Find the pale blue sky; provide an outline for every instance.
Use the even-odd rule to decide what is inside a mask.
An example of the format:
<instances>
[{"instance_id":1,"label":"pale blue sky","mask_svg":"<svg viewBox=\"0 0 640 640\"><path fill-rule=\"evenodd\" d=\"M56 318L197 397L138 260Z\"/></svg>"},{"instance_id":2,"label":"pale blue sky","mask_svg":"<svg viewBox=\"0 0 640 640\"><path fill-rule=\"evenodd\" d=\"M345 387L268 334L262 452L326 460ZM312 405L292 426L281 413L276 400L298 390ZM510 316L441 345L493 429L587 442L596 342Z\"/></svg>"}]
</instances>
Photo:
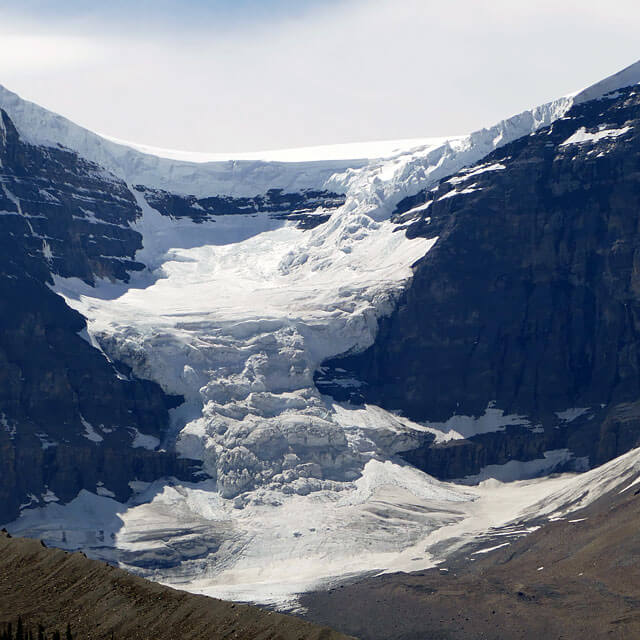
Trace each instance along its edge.
<instances>
[{"instance_id":1,"label":"pale blue sky","mask_svg":"<svg viewBox=\"0 0 640 640\"><path fill-rule=\"evenodd\" d=\"M629 0L539 0L535 3L516 0L306 0L150 0L95 2L84 0L26 0L10 8L0 5L0 83L90 128L120 138L163 147L218 152L465 133L598 80L639 58L640 3Z\"/></svg>"},{"instance_id":2,"label":"pale blue sky","mask_svg":"<svg viewBox=\"0 0 640 640\"><path fill-rule=\"evenodd\" d=\"M137 29L140 25L140 21L149 21L157 26L199 29L216 24L224 25L247 22L268 22L283 16L304 15L314 8L343 5L350 0L113 0L99 2L91 0L20 0L8 12L15 17L28 20L65 21L99 20L103 23L124 28Z\"/></svg>"}]
</instances>

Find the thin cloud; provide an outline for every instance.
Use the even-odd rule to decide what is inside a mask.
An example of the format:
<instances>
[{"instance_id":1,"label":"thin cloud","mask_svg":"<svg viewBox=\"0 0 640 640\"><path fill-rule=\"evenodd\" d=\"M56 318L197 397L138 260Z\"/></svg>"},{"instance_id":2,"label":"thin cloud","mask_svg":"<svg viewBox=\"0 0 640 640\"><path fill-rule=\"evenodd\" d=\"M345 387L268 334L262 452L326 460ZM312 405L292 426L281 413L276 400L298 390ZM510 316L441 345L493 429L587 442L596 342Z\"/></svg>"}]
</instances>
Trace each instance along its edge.
<instances>
[{"instance_id":1,"label":"thin cloud","mask_svg":"<svg viewBox=\"0 0 640 640\"><path fill-rule=\"evenodd\" d=\"M207 151L234 151L341 142L463 133L586 85L637 59L637 30L640 25L640 7L626 0L606 5L596 0L528 3L502 0L456 0L446 3L423 0L356 0L337 3L299 3L305 10L294 11L290 2L275 2L264 15L251 9L255 2L243 2L230 12L226 2L202 15L200 3L188 3L172 24L171 1L153 16L154 29L137 14L123 16L116 10L101 22L95 15L76 13L74 19L48 25L46 20L32 20L27 30L24 16L4 16L0 23L0 44L9 33L15 46L0 45L0 82L90 128L118 137L162 147ZM12 49L24 52L17 59L8 55ZM195 17L206 15L197 26Z\"/></svg>"}]
</instances>

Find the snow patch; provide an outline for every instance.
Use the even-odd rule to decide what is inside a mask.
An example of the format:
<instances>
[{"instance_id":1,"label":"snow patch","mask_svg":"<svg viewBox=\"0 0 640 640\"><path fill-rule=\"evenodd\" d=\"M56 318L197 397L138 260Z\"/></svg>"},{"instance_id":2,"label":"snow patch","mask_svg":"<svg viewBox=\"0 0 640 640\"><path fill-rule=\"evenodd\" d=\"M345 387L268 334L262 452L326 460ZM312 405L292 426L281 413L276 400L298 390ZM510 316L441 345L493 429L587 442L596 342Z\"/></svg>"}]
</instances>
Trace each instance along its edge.
<instances>
[{"instance_id":1,"label":"snow patch","mask_svg":"<svg viewBox=\"0 0 640 640\"><path fill-rule=\"evenodd\" d=\"M476 187L475 183L472 185L459 191L454 189L441 196L440 196L439 200L447 199L455 196L469 194L482 189Z\"/></svg>"},{"instance_id":2,"label":"snow patch","mask_svg":"<svg viewBox=\"0 0 640 640\"><path fill-rule=\"evenodd\" d=\"M489 465L483 468L479 474L467 476L459 481L464 484L475 484L491 478L504 482L511 482L548 474L574 458L568 449L558 449L543 452L543 458L527 461L511 460L502 465Z\"/></svg>"},{"instance_id":3,"label":"snow patch","mask_svg":"<svg viewBox=\"0 0 640 640\"><path fill-rule=\"evenodd\" d=\"M89 440L96 443L104 441L104 439L95 429L90 423L86 421L84 417L81 414L80 419L85 430L82 435Z\"/></svg>"},{"instance_id":4,"label":"snow patch","mask_svg":"<svg viewBox=\"0 0 640 640\"><path fill-rule=\"evenodd\" d=\"M35 434L40 441L42 449L45 450L49 448L54 446L58 446L59 443L50 439L48 435L44 433L39 432Z\"/></svg>"},{"instance_id":5,"label":"snow patch","mask_svg":"<svg viewBox=\"0 0 640 640\"><path fill-rule=\"evenodd\" d=\"M621 493L625 492L633 487L638 485L639 483L640 485L640 476L623 488L619 493Z\"/></svg>"},{"instance_id":6,"label":"snow patch","mask_svg":"<svg viewBox=\"0 0 640 640\"><path fill-rule=\"evenodd\" d=\"M10 438L13 439L16 434L16 423L10 424L4 412L0 412L0 426L8 433Z\"/></svg>"},{"instance_id":7,"label":"snow patch","mask_svg":"<svg viewBox=\"0 0 640 640\"><path fill-rule=\"evenodd\" d=\"M96 494L100 496L114 498L116 497L115 493L111 491L104 486L102 482L98 482L96 488Z\"/></svg>"},{"instance_id":8,"label":"snow patch","mask_svg":"<svg viewBox=\"0 0 640 640\"><path fill-rule=\"evenodd\" d=\"M424 424L440 432L447 434L447 439L460 439L469 438L480 434L506 430L506 426L531 426L530 421L524 416L515 414L505 415L504 411L495 407L493 403L489 403L483 414L479 416L454 415L445 422L428 422Z\"/></svg>"},{"instance_id":9,"label":"snow patch","mask_svg":"<svg viewBox=\"0 0 640 640\"><path fill-rule=\"evenodd\" d=\"M626 133L632 129L627 126L619 129L604 129L594 133L587 132L585 127L581 127L570 137L560 144L560 147L575 144L596 143L604 139L616 138Z\"/></svg>"},{"instance_id":10,"label":"snow patch","mask_svg":"<svg viewBox=\"0 0 640 640\"><path fill-rule=\"evenodd\" d=\"M572 422L581 416L589 412L591 408L586 407L584 408L569 408L561 412L556 412L555 415L563 422L568 423Z\"/></svg>"},{"instance_id":11,"label":"snow patch","mask_svg":"<svg viewBox=\"0 0 640 640\"><path fill-rule=\"evenodd\" d=\"M507 542L498 545L480 550L472 553L472 555L479 555L489 553L496 550L510 545L510 544L511 543Z\"/></svg>"},{"instance_id":12,"label":"snow patch","mask_svg":"<svg viewBox=\"0 0 640 640\"><path fill-rule=\"evenodd\" d=\"M151 435L140 433L137 429L133 428L129 428L129 431L133 432L134 438L131 446L135 448L144 448L150 450L155 450L160 446L160 441L158 438Z\"/></svg>"},{"instance_id":13,"label":"snow patch","mask_svg":"<svg viewBox=\"0 0 640 640\"><path fill-rule=\"evenodd\" d=\"M43 243L42 250L44 258L49 262L53 259L53 254L50 246L47 241L43 239Z\"/></svg>"},{"instance_id":14,"label":"snow patch","mask_svg":"<svg viewBox=\"0 0 640 640\"><path fill-rule=\"evenodd\" d=\"M489 164L482 165L470 171L461 171L459 175L448 180L447 182L454 185L460 184L468 179L487 172L498 171L506 169L505 165L501 163L495 163Z\"/></svg>"},{"instance_id":15,"label":"snow patch","mask_svg":"<svg viewBox=\"0 0 640 640\"><path fill-rule=\"evenodd\" d=\"M58 502L59 498L56 496L54 492L47 488L47 491L43 494L42 495L42 501L46 503Z\"/></svg>"}]
</instances>

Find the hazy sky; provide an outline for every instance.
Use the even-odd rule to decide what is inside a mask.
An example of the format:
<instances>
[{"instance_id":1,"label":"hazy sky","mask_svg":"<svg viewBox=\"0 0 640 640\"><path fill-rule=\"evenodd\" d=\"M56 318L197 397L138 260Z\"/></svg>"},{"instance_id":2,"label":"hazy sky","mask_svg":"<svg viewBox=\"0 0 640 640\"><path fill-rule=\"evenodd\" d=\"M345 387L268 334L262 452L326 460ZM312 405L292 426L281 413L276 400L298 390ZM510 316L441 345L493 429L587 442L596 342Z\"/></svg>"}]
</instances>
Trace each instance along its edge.
<instances>
[{"instance_id":1,"label":"hazy sky","mask_svg":"<svg viewBox=\"0 0 640 640\"><path fill-rule=\"evenodd\" d=\"M8 9L0 5L0 84L91 129L120 138L161 147L220 152L465 133L587 85L640 59L640 3L636 0L437 0L100 0L21 0Z\"/></svg>"}]
</instances>

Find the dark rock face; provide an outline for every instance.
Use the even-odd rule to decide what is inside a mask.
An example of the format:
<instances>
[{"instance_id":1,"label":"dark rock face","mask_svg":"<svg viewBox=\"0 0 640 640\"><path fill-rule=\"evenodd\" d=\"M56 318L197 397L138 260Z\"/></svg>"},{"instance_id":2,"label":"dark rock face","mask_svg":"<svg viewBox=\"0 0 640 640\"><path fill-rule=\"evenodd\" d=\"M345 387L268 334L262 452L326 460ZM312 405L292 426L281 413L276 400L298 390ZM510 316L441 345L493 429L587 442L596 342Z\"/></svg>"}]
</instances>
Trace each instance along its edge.
<instances>
[{"instance_id":1,"label":"dark rock face","mask_svg":"<svg viewBox=\"0 0 640 640\"><path fill-rule=\"evenodd\" d=\"M38 147L23 143L6 113L0 111L0 162L3 176L0 185L0 369L0 522L16 518L20 504L40 505L51 491L63 502L74 498L81 489L95 491L98 482L122 501L130 496L129 480L152 480L168 474L191 479L196 470L193 461L179 460L174 454L135 448L138 433L157 438L158 444L168 424L168 409L180 403L182 399L165 395L157 384L118 372L113 364L79 335L86 327L84 319L49 288L53 275L80 278L91 285L98 276L128 281L130 271L145 267L134 260L135 251L141 247L141 236L128 226L141 214L134 198L124 183L66 149Z\"/></svg>"},{"instance_id":2,"label":"dark rock face","mask_svg":"<svg viewBox=\"0 0 640 640\"><path fill-rule=\"evenodd\" d=\"M66 277L78 277L92 284L97 276L129 281L129 271L140 270L145 266L134 261L135 252L141 248L141 236L127 225L141 215L135 199L124 183L94 164L63 148L39 147L23 143L11 121L4 111L0 111L0 161L3 171L0 205L3 229L0 248L4 257L0 263L0 273L20 277L27 273L46 281L50 272Z\"/></svg>"},{"instance_id":3,"label":"dark rock face","mask_svg":"<svg viewBox=\"0 0 640 640\"><path fill-rule=\"evenodd\" d=\"M164 191L151 189L140 185L134 188L143 194L148 204L163 215L175 217L190 217L194 222L215 221L215 216L228 215L250 215L267 213L271 218L296 221L301 229L310 229L327 221L332 212L344 204L345 196L333 192L316 190L305 190L294 193L286 193L281 189L270 189L263 195L248 197L217 196L202 198L180 195Z\"/></svg>"},{"instance_id":4,"label":"dark rock face","mask_svg":"<svg viewBox=\"0 0 640 640\"><path fill-rule=\"evenodd\" d=\"M428 445L402 454L407 461L421 469L432 469L438 471L438 475L444 478L462 478L466 476L479 474L483 467L491 465L501 465L513 460L526 462L542 458L545 450L550 449L542 433L533 432L525 427L509 427L503 432L493 432L476 436L471 440L453 440L437 445Z\"/></svg>"},{"instance_id":5,"label":"dark rock face","mask_svg":"<svg viewBox=\"0 0 640 640\"><path fill-rule=\"evenodd\" d=\"M630 88L576 107L551 126L508 145L429 192L422 192L400 204L396 218L410 236L440 237L434 248L414 266L414 278L392 316L382 320L376 342L368 351L327 362L321 378L323 392L331 391L331 371L338 367L364 383L350 391L350 400L372 402L401 412L415 420L443 421L455 414L480 416L491 401L507 413L524 414L545 433L531 433L521 447L521 434L513 429L407 454L407 458L439 477L466 476L486 464L499 464L511 456L524 460L539 457L544 449L569 447L576 456L587 456L594 466L640 444L640 410L636 404L640 390L640 91ZM564 422L554 414L572 407L591 407L590 415ZM425 204L418 214L406 212Z\"/></svg>"}]
</instances>

